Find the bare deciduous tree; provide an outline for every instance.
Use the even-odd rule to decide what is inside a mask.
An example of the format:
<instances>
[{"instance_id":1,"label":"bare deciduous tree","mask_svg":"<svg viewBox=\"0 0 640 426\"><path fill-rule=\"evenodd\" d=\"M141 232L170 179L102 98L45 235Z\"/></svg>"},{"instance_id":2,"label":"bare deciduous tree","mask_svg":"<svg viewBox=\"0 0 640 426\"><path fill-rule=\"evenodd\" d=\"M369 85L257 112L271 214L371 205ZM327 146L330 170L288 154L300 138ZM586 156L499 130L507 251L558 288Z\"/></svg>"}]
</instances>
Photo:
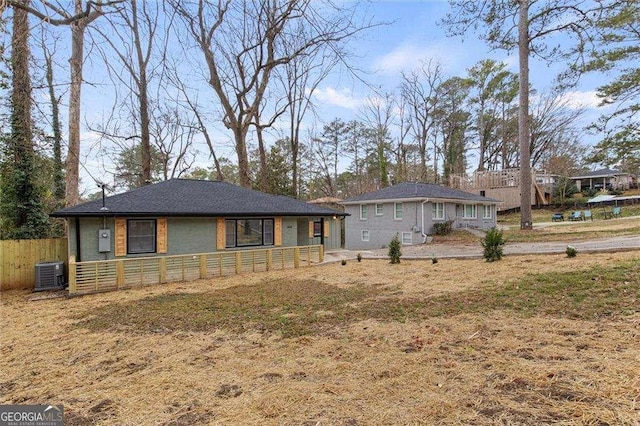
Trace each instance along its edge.
<instances>
[{"instance_id":1,"label":"bare deciduous tree","mask_svg":"<svg viewBox=\"0 0 640 426\"><path fill-rule=\"evenodd\" d=\"M71 43L69 111L69 131L68 150L65 167L66 171L65 186L66 190L65 203L69 207L79 202L80 133L80 119L82 75L84 48L84 32L88 25L104 13L103 7L115 5L124 0L116 0L103 2L87 1L83 6L83 0L74 0L74 8L73 13L68 12L61 6L43 0L44 11L32 7L28 1L14 0L7 0L7 4L13 7L27 12L39 18L43 21L55 26L69 25L71 29ZM59 16L59 19L50 15Z\"/></svg>"},{"instance_id":2,"label":"bare deciduous tree","mask_svg":"<svg viewBox=\"0 0 640 426\"><path fill-rule=\"evenodd\" d=\"M377 180L381 189L389 185L387 150L388 150L390 139L390 128L393 122L394 116L395 98L390 94L386 94L382 97L369 97L359 112L361 118L365 125L369 130L375 152L376 164L378 173L375 180Z\"/></svg>"},{"instance_id":3,"label":"bare deciduous tree","mask_svg":"<svg viewBox=\"0 0 640 426\"><path fill-rule=\"evenodd\" d=\"M287 64L297 57L308 54L323 46L339 44L363 29L355 23L353 10L341 8L331 2L278 0L274 1L258 0L247 0L234 2L227 0L214 2L201 0L196 4L174 0L169 3L182 17L190 33L203 55L208 72L208 82L221 104L224 124L233 134L240 175L240 181L243 186L251 186L251 181L246 138L250 127L256 124L271 82L274 69ZM306 28L302 38L296 28Z\"/></svg>"},{"instance_id":4,"label":"bare deciduous tree","mask_svg":"<svg viewBox=\"0 0 640 426\"><path fill-rule=\"evenodd\" d=\"M421 64L420 68L407 75L402 74L401 92L404 102L410 110L411 124L411 132L420 156L419 173L418 179L423 182L427 182L427 163L429 159L427 148L430 140L435 141L435 131L436 118L434 112L438 107L439 96L438 88L443 81L443 73L441 65L436 62L430 61ZM434 151L433 155L434 169L437 175L437 147L434 142Z\"/></svg>"},{"instance_id":5,"label":"bare deciduous tree","mask_svg":"<svg viewBox=\"0 0 640 426\"><path fill-rule=\"evenodd\" d=\"M160 10L157 4L138 0L130 0L125 3L114 13L109 26L102 29L96 29L102 40L110 49L100 49L105 64L110 72L111 78L128 91L123 97L123 108L129 111L131 121L137 125L136 129L123 129L130 133L122 136L127 138L133 134L139 135L141 147L141 175L137 186L143 186L151 182L151 150L150 129L152 125L150 107L152 101L150 96L151 86L154 79L160 79L157 71L161 66L161 61L152 62L156 49L163 50L156 47L159 42L158 37L158 28L160 21ZM119 61L113 61L111 53L115 54ZM130 97L134 98L135 102L129 102Z\"/></svg>"}]
</instances>

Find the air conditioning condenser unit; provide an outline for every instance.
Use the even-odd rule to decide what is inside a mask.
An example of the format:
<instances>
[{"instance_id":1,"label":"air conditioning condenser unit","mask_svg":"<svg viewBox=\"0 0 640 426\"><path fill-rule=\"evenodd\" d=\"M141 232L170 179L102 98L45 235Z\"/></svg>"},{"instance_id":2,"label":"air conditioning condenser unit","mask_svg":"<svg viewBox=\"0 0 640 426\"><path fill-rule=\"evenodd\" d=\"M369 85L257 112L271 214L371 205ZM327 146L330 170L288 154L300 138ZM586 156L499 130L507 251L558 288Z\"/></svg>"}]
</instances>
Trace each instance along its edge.
<instances>
[{"instance_id":1,"label":"air conditioning condenser unit","mask_svg":"<svg viewBox=\"0 0 640 426\"><path fill-rule=\"evenodd\" d=\"M56 262L45 262L36 264L35 267L36 278L34 291L58 290L63 289L65 285L64 272L64 262L58 261Z\"/></svg>"}]
</instances>

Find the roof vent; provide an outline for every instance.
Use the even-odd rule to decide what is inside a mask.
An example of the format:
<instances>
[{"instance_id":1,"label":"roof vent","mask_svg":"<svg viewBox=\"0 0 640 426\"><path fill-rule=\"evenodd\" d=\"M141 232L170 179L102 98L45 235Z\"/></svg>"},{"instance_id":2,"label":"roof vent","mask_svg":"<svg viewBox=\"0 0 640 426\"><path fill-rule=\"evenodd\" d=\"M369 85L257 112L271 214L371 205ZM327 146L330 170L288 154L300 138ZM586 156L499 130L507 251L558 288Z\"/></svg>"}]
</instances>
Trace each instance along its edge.
<instances>
[{"instance_id":1,"label":"roof vent","mask_svg":"<svg viewBox=\"0 0 640 426\"><path fill-rule=\"evenodd\" d=\"M64 262L43 262L35 265L36 281L34 291L60 290L64 288Z\"/></svg>"}]
</instances>

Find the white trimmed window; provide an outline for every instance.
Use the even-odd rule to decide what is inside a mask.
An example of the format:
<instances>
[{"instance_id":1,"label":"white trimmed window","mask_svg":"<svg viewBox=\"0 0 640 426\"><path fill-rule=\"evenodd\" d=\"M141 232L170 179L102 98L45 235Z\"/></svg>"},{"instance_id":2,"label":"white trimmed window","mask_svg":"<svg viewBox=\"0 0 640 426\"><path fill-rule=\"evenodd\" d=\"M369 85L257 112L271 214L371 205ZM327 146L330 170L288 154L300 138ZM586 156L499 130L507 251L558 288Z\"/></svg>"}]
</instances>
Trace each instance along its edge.
<instances>
[{"instance_id":1,"label":"white trimmed window","mask_svg":"<svg viewBox=\"0 0 640 426\"><path fill-rule=\"evenodd\" d=\"M466 219L473 219L477 218L477 205L467 204L465 204L464 207L463 214L463 218Z\"/></svg>"},{"instance_id":2,"label":"white trimmed window","mask_svg":"<svg viewBox=\"0 0 640 426\"><path fill-rule=\"evenodd\" d=\"M493 215L492 214L492 206L490 205L483 205L483 219L491 219Z\"/></svg>"},{"instance_id":3,"label":"white trimmed window","mask_svg":"<svg viewBox=\"0 0 640 426\"><path fill-rule=\"evenodd\" d=\"M383 214L383 204L379 203L375 204L375 215L378 216L382 216Z\"/></svg>"},{"instance_id":4,"label":"white trimmed window","mask_svg":"<svg viewBox=\"0 0 640 426\"><path fill-rule=\"evenodd\" d=\"M362 230L361 233L361 240L367 242L368 242L370 237L369 232L368 230Z\"/></svg>"},{"instance_id":5,"label":"white trimmed window","mask_svg":"<svg viewBox=\"0 0 640 426\"><path fill-rule=\"evenodd\" d=\"M402 232L402 244L405 245L411 245L412 243L412 233L410 232Z\"/></svg>"},{"instance_id":6,"label":"white trimmed window","mask_svg":"<svg viewBox=\"0 0 640 426\"><path fill-rule=\"evenodd\" d=\"M445 218L445 212L444 203L432 203L432 219L437 220L444 220Z\"/></svg>"},{"instance_id":7,"label":"white trimmed window","mask_svg":"<svg viewBox=\"0 0 640 426\"><path fill-rule=\"evenodd\" d=\"M360 205L360 220L367 220L368 215L367 206L368 205Z\"/></svg>"},{"instance_id":8,"label":"white trimmed window","mask_svg":"<svg viewBox=\"0 0 640 426\"><path fill-rule=\"evenodd\" d=\"M403 216L403 203L401 202L397 202L399 203L394 203L394 220L402 220Z\"/></svg>"}]
</instances>

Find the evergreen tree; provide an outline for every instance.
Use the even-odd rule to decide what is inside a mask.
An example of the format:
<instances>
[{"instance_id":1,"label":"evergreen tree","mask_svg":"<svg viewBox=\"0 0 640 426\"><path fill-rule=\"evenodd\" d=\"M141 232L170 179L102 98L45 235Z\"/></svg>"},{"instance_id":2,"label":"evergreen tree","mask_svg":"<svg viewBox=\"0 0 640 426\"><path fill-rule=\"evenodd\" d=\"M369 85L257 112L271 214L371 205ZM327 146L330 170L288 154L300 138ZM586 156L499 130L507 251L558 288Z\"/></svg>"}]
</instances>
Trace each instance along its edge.
<instances>
[{"instance_id":1,"label":"evergreen tree","mask_svg":"<svg viewBox=\"0 0 640 426\"><path fill-rule=\"evenodd\" d=\"M621 163L636 163L640 161L640 132L638 128L640 84L640 69L637 65L640 58L640 6L637 1L623 0L612 3L611 7L605 8L597 24L600 30L600 36L603 48L593 53L593 58L581 71L599 71L614 76L610 82L598 88L598 96L602 99L601 106L617 105L610 113L605 114L591 126L593 130L605 137L595 146L589 159L591 162L611 166Z\"/></svg>"}]
</instances>

